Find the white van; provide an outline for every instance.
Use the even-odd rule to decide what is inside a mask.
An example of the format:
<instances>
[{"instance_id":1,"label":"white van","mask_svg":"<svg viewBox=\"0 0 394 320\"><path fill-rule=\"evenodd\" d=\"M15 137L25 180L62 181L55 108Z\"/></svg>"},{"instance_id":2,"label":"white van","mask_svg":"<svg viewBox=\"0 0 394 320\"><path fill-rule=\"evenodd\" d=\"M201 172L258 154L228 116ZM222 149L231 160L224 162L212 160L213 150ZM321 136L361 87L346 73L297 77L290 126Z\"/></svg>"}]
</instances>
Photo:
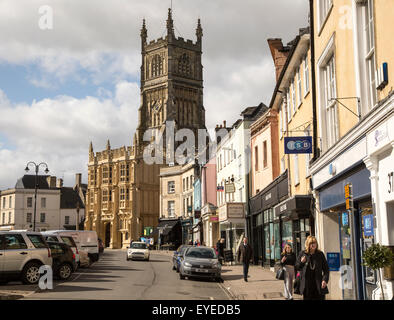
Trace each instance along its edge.
<instances>
[{"instance_id":1,"label":"white van","mask_svg":"<svg viewBox=\"0 0 394 320\"><path fill-rule=\"evenodd\" d=\"M62 234L72 236L77 246L79 251L85 251L87 252L91 262L95 262L99 260L99 250L98 237L96 231L80 230L51 230L45 232L50 233L61 235Z\"/></svg>"}]
</instances>

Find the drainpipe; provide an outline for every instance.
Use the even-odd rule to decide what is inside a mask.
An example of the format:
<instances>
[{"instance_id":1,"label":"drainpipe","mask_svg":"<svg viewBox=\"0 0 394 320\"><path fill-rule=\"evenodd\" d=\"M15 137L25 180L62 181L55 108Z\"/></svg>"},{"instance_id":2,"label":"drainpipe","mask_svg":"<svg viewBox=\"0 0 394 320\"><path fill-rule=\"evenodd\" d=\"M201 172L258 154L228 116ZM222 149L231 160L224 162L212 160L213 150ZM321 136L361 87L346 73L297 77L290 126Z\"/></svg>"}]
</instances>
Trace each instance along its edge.
<instances>
[{"instance_id":1,"label":"drainpipe","mask_svg":"<svg viewBox=\"0 0 394 320\"><path fill-rule=\"evenodd\" d=\"M310 33L311 55L311 63L312 89L311 87L312 95L312 100L313 122L313 154L312 163L319 157L319 150L317 146L317 114L316 91L316 83L315 60L315 44L314 33L315 35L314 28L314 9L313 0L309 0L310 8Z\"/></svg>"}]
</instances>

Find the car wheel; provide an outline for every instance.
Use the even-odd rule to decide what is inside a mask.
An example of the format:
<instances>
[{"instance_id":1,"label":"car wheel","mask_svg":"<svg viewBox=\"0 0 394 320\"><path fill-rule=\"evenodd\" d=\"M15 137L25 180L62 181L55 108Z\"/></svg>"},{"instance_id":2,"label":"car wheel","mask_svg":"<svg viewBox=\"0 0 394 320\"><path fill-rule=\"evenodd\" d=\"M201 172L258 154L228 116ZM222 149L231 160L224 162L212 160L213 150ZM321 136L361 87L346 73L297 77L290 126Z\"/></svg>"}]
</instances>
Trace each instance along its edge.
<instances>
[{"instance_id":1,"label":"car wheel","mask_svg":"<svg viewBox=\"0 0 394 320\"><path fill-rule=\"evenodd\" d=\"M25 284L37 284L40 278L40 271L39 273L40 264L33 262L29 263L24 267L24 268L22 272L22 282Z\"/></svg>"},{"instance_id":2,"label":"car wheel","mask_svg":"<svg viewBox=\"0 0 394 320\"><path fill-rule=\"evenodd\" d=\"M60 266L58 271L58 275L61 280L66 280L71 276L72 272L72 268L69 264L65 263Z\"/></svg>"},{"instance_id":3,"label":"car wheel","mask_svg":"<svg viewBox=\"0 0 394 320\"><path fill-rule=\"evenodd\" d=\"M148 261L149 261L150 258L149 257L145 260Z\"/></svg>"}]
</instances>

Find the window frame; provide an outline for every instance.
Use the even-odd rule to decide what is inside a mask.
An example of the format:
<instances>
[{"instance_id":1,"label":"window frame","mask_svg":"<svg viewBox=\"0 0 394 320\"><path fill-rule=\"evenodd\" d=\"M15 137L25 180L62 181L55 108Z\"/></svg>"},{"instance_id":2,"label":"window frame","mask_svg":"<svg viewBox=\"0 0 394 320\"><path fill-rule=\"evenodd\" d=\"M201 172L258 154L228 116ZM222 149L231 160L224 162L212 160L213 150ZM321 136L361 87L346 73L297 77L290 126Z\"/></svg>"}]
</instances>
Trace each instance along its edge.
<instances>
[{"instance_id":1,"label":"window frame","mask_svg":"<svg viewBox=\"0 0 394 320\"><path fill-rule=\"evenodd\" d=\"M304 68L304 98L306 97L310 90L310 86L309 71L309 66L308 55L307 53L303 60Z\"/></svg>"}]
</instances>

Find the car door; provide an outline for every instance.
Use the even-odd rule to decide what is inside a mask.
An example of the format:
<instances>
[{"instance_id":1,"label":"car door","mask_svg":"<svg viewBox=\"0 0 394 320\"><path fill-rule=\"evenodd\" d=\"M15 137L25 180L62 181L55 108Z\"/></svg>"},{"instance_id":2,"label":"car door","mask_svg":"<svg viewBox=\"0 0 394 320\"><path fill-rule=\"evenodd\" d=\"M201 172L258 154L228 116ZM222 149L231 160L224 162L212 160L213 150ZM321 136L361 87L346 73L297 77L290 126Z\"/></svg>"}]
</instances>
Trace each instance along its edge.
<instances>
[{"instance_id":1,"label":"car door","mask_svg":"<svg viewBox=\"0 0 394 320\"><path fill-rule=\"evenodd\" d=\"M4 256L3 273L10 274L19 273L22 269L25 263L29 257L29 252L28 247L22 235L20 234L14 234L10 233L12 234L7 234L3 235L4 249Z\"/></svg>"}]
</instances>

